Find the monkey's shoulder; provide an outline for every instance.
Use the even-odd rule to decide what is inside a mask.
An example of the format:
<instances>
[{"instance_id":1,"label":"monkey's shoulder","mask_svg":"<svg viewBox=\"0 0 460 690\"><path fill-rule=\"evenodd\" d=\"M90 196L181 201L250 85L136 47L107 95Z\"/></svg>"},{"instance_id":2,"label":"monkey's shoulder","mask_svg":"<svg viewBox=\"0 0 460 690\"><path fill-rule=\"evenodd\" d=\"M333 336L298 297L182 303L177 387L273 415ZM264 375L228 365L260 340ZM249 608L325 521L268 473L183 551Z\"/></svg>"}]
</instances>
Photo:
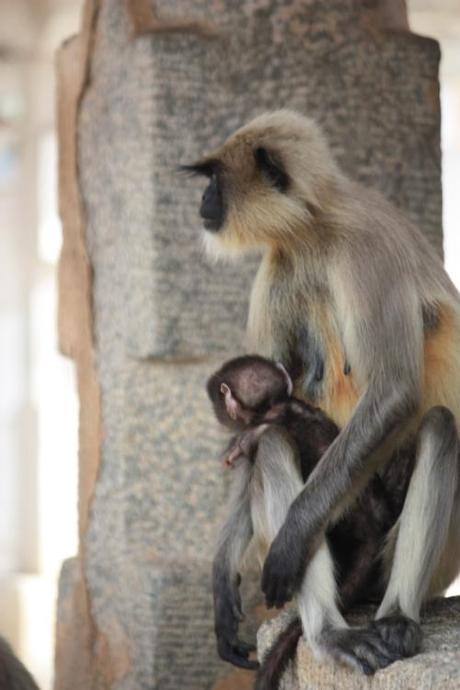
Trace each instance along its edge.
<instances>
[{"instance_id":1,"label":"monkey's shoulder","mask_svg":"<svg viewBox=\"0 0 460 690\"><path fill-rule=\"evenodd\" d=\"M273 420L273 426L286 436L289 442L293 445L299 459L300 467L303 479L307 478L329 446L339 433L337 425L319 408L297 398L293 398L283 406L282 411L277 418Z\"/></svg>"}]
</instances>

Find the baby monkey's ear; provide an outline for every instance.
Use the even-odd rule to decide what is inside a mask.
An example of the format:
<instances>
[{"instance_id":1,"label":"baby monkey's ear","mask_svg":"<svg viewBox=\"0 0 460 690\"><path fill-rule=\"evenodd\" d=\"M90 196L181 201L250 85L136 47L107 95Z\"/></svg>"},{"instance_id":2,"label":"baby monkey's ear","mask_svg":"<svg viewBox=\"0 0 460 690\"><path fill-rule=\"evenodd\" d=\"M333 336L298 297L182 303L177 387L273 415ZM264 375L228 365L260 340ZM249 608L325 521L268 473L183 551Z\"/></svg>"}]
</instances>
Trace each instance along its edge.
<instances>
[{"instance_id":1,"label":"baby monkey's ear","mask_svg":"<svg viewBox=\"0 0 460 690\"><path fill-rule=\"evenodd\" d=\"M281 362L276 362L276 365L278 369L280 369L284 376L286 381L287 390L287 394L289 397L292 395L293 389L293 383L291 378L288 372L284 366Z\"/></svg>"},{"instance_id":2,"label":"baby monkey's ear","mask_svg":"<svg viewBox=\"0 0 460 690\"><path fill-rule=\"evenodd\" d=\"M230 388L226 383L222 383L220 387L220 391L223 395L227 412L229 416L232 420L237 421L242 418L241 411L242 413L241 407L239 403L234 397Z\"/></svg>"}]
</instances>

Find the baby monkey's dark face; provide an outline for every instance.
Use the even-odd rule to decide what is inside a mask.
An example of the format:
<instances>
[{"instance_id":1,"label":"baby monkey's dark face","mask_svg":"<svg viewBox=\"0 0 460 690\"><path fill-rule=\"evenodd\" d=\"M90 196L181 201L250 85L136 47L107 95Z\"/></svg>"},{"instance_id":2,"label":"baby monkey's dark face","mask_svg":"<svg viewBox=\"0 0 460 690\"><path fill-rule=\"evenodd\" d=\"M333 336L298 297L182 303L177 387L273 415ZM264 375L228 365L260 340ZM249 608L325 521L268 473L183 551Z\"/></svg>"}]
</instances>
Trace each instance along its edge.
<instances>
[{"instance_id":1,"label":"baby monkey's dark face","mask_svg":"<svg viewBox=\"0 0 460 690\"><path fill-rule=\"evenodd\" d=\"M288 400L292 393L292 382L287 372L282 365L273 362L257 355L249 355L236 358L227 362L208 379L207 390L217 418L225 426L234 431L244 430L249 426L255 424L275 405Z\"/></svg>"},{"instance_id":2,"label":"baby monkey's dark face","mask_svg":"<svg viewBox=\"0 0 460 690\"><path fill-rule=\"evenodd\" d=\"M208 178L209 182L202 196L200 208L199 212L204 224L205 229L211 232L216 232L222 227L225 216L225 210L223 185L223 168L222 164L219 160L210 158L200 162L190 165L181 166L181 170Z\"/></svg>"}]
</instances>

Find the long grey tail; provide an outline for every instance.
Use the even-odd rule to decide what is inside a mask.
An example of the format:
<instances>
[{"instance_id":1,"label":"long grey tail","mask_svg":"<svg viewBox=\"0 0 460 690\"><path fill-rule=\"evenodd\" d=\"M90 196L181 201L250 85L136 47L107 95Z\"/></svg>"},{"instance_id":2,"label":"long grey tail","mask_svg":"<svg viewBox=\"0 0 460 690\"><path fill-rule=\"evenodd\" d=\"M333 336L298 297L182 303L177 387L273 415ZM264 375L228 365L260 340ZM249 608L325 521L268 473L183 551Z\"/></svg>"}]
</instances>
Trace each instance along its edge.
<instances>
[{"instance_id":1,"label":"long grey tail","mask_svg":"<svg viewBox=\"0 0 460 690\"><path fill-rule=\"evenodd\" d=\"M257 675L254 690L278 690L280 682L289 662L293 659L296 653L298 642L302 634L302 626L300 618L295 617L288 625L284 631L280 634L264 657Z\"/></svg>"}]
</instances>

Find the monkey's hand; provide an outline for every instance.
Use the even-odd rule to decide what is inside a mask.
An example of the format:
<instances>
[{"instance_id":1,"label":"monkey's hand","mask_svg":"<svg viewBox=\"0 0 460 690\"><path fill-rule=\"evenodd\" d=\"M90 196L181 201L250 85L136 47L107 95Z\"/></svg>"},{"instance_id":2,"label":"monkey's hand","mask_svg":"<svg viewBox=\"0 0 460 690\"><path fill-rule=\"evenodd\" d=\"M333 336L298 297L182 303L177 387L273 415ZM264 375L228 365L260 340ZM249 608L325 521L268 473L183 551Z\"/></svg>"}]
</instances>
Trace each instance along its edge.
<instances>
[{"instance_id":1,"label":"monkey's hand","mask_svg":"<svg viewBox=\"0 0 460 690\"><path fill-rule=\"evenodd\" d=\"M240 444L238 437L231 441L229 445L221 455L221 460L225 466L233 469L238 461L244 454Z\"/></svg>"},{"instance_id":2,"label":"monkey's hand","mask_svg":"<svg viewBox=\"0 0 460 690\"><path fill-rule=\"evenodd\" d=\"M305 541L299 538L297 531L293 532L289 523L285 523L272 544L264 564L262 576L262 589L265 595L267 608L273 607L280 608L291 599L300 587L306 567L307 559L304 547Z\"/></svg>"},{"instance_id":3,"label":"monkey's hand","mask_svg":"<svg viewBox=\"0 0 460 690\"><path fill-rule=\"evenodd\" d=\"M324 530L324 525L320 518L321 514L313 509L313 500L308 499L309 511L305 511L302 500L304 495L300 495L291 505L285 521L272 544L264 564L262 576L262 589L265 595L267 607L281 608L284 604L291 600L300 588L307 567L323 538Z\"/></svg>"},{"instance_id":4,"label":"monkey's hand","mask_svg":"<svg viewBox=\"0 0 460 690\"><path fill-rule=\"evenodd\" d=\"M215 629L218 653L222 659L242 668L256 670L259 665L257 661L248 659L249 653L255 650L255 646L238 639L238 631L239 623L243 618L239 586L240 576L234 584L226 578L215 591L214 599L215 613Z\"/></svg>"}]
</instances>

